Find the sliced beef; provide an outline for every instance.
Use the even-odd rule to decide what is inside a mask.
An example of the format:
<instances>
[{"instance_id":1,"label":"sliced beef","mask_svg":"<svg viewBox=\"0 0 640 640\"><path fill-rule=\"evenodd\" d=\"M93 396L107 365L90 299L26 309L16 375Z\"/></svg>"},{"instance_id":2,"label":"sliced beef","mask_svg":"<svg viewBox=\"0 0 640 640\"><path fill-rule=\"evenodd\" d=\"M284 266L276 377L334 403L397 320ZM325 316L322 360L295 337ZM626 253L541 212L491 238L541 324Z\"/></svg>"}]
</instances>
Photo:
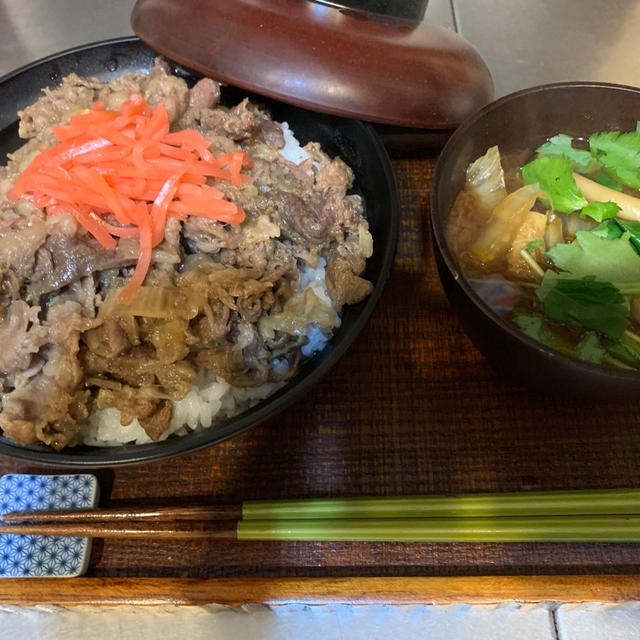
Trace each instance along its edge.
<instances>
[{"instance_id":1,"label":"sliced beef","mask_svg":"<svg viewBox=\"0 0 640 640\"><path fill-rule=\"evenodd\" d=\"M300 184L305 186L309 189L313 188L315 181L315 175L313 161L311 158L307 158L298 164L296 164L285 159L279 160L280 163L286 166L289 172Z\"/></svg>"},{"instance_id":2,"label":"sliced beef","mask_svg":"<svg viewBox=\"0 0 640 640\"><path fill-rule=\"evenodd\" d=\"M324 162L317 172L315 181L317 189L323 190L329 187L339 188L343 194L352 185L353 179L353 173L350 167L344 163L343 159L335 158L331 160Z\"/></svg>"},{"instance_id":3,"label":"sliced beef","mask_svg":"<svg viewBox=\"0 0 640 640\"><path fill-rule=\"evenodd\" d=\"M46 327L41 326L38 317L40 307L31 307L21 300L16 300L10 306L6 317L0 326L0 344L2 348L0 352L0 372L11 373L29 368L33 357L47 340L48 334Z\"/></svg>"},{"instance_id":4,"label":"sliced beef","mask_svg":"<svg viewBox=\"0 0 640 640\"><path fill-rule=\"evenodd\" d=\"M121 325L118 318L107 317L101 325L84 333L82 338L89 350L102 357L108 359L113 358L119 355L126 349L132 346L129 340L126 332Z\"/></svg>"},{"instance_id":5,"label":"sliced beef","mask_svg":"<svg viewBox=\"0 0 640 640\"><path fill-rule=\"evenodd\" d=\"M164 237L163 242L156 247L153 252L152 263L158 267L171 272L175 265L180 264L182 257L181 237L182 223L174 218L168 218L166 222Z\"/></svg>"},{"instance_id":6,"label":"sliced beef","mask_svg":"<svg viewBox=\"0 0 640 640\"><path fill-rule=\"evenodd\" d=\"M227 342L220 342L216 347L201 350L193 357L197 368L206 368L232 385L241 388L255 387L268 382L280 382L290 379L297 372L301 357L300 352L301 341L299 337L290 336L282 337L279 343L273 343L273 349L268 348L253 324L240 320L236 324L233 337ZM281 362L277 365L273 364L276 360Z\"/></svg>"},{"instance_id":7,"label":"sliced beef","mask_svg":"<svg viewBox=\"0 0 640 640\"><path fill-rule=\"evenodd\" d=\"M173 408L171 402L167 400L160 400L152 412L148 415L139 417L138 419L140 424L147 434L153 441L158 440L170 425L173 412Z\"/></svg>"},{"instance_id":8,"label":"sliced beef","mask_svg":"<svg viewBox=\"0 0 640 640\"><path fill-rule=\"evenodd\" d=\"M77 416L74 405L81 406L83 398L70 393L55 380L40 373L24 387L5 395L3 399L3 410L0 414L0 424L5 436L22 445L27 445L42 441L57 450L75 444L77 433Z\"/></svg>"},{"instance_id":9,"label":"sliced beef","mask_svg":"<svg viewBox=\"0 0 640 640\"><path fill-rule=\"evenodd\" d=\"M230 322L231 310L219 301L212 301L203 306L203 315L191 323L190 330L191 334L194 335L198 343L203 344L209 344L218 342L228 334L230 329Z\"/></svg>"},{"instance_id":10,"label":"sliced beef","mask_svg":"<svg viewBox=\"0 0 640 640\"><path fill-rule=\"evenodd\" d=\"M44 89L44 94L37 102L23 110L18 112L20 118L19 129L19 135L23 138L31 138L42 132L46 132L51 127L65 122L73 115L90 107L96 98L97 92L103 85L97 79L80 77L74 72L63 78L61 85L54 89Z\"/></svg>"},{"instance_id":11,"label":"sliced beef","mask_svg":"<svg viewBox=\"0 0 640 640\"><path fill-rule=\"evenodd\" d=\"M343 237L350 231L356 231L363 223L363 218L360 198L356 196L345 196L341 190L336 188L329 188L323 192L325 210L330 211L335 220L335 228L337 235L333 237L341 242Z\"/></svg>"},{"instance_id":12,"label":"sliced beef","mask_svg":"<svg viewBox=\"0 0 640 640\"><path fill-rule=\"evenodd\" d=\"M335 308L340 309L346 304L355 304L361 301L369 295L374 288L371 282L361 277L354 270L353 262L342 256L334 252L327 263L325 276L327 289L330 297Z\"/></svg>"},{"instance_id":13,"label":"sliced beef","mask_svg":"<svg viewBox=\"0 0 640 640\"><path fill-rule=\"evenodd\" d=\"M98 91L97 99L103 101L106 109L111 110L118 110L124 102L128 101L133 93L140 94L142 91L141 86L147 82L148 78L147 74L140 72L133 72L116 77L112 79Z\"/></svg>"},{"instance_id":14,"label":"sliced beef","mask_svg":"<svg viewBox=\"0 0 640 640\"><path fill-rule=\"evenodd\" d=\"M127 386L123 386L117 390L107 389L100 389L96 397L96 405L101 408L112 407L118 409L121 414L121 423L124 427L129 424L136 418L147 434L153 440L158 440L168 427L172 416L172 406L169 401L157 398L154 389L140 389Z\"/></svg>"},{"instance_id":15,"label":"sliced beef","mask_svg":"<svg viewBox=\"0 0 640 640\"><path fill-rule=\"evenodd\" d=\"M196 372L193 366L187 360L171 363L157 369L156 374L157 379L163 390L172 400L177 401L185 397L188 393L196 376Z\"/></svg>"},{"instance_id":16,"label":"sliced beef","mask_svg":"<svg viewBox=\"0 0 640 640\"><path fill-rule=\"evenodd\" d=\"M95 342L93 336L83 335L85 345L80 354L80 361L87 375L104 380L110 380L132 388L139 387L155 388L176 401L182 399L188 392L197 372L185 359L190 353L185 341L186 337L185 325L178 320L174 320L145 327L144 332L148 341L139 346L125 345L125 335L117 320L109 319L100 329L102 333L95 334ZM105 341L110 331L114 332L114 343L110 344ZM170 341L172 337L176 338L175 342ZM167 329L171 324L173 331Z\"/></svg>"},{"instance_id":17,"label":"sliced beef","mask_svg":"<svg viewBox=\"0 0 640 640\"><path fill-rule=\"evenodd\" d=\"M135 387L152 386L155 382L155 372L162 366L155 357L155 351L152 346L144 344L130 349L126 353L110 358L106 358L86 348L82 349L80 353L80 361L86 373L93 376L100 375L106 375L122 383Z\"/></svg>"},{"instance_id":18,"label":"sliced beef","mask_svg":"<svg viewBox=\"0 0 640 640\"><path fill-rule=\"evenodd\" d=\"M54 216L47 217L45 221L47 229L47 235L58 235L75 236L78 232L79 228L79 224L73 215L66 213L61 213Z\"/></svg>"},{"instance_id":19,"label":"sliced beef","mask_svg":"<svg viewBox=\"0 0 640 640\"><path fill-rule=\"evenodd\" d=\"M10 270L22 279L30 275L33 271L36 259L36 253L45 240L47 233L47 229L42 212L36 210L30 215L21 215L13 211L6 211L2 213L2 220L0 224L0 267L4 270Z\"/></svg>"},{"instance_id":20,"label":"sliced beef","mask_svg":"<svg viewBox=\"0 0 640 640\"><path fill-rule=\"evenodd\" d=\"M117 319L119 325L126 335L129 343L133 346L138 346L141 342L138 327L136 320L133 316L121 316Z\"/></svg>"},{"instance_id":21,"label":"sliced beef","mask_svg":"<svg viewBox=\"0 0 640 640\"><path fill-rule=\"evenodd\" d=\"M155 358L164 366L184 359L189 353L188 342L192 341L189 335L189 322L187 318L172 317L167 319L141 318L141 331L146 342L152 344L155 349Z\"/></svg>"},{"instance_id":22,"label":"sliced beef","mask_svg":"<svg viewBox=\"0 0 640 640\"><path fill-rule=\"evenodd\" d=\"M164 242L165 250L173 252L178 257L180 257L180 243L182 227L182 223L178 219L172 218L168 218L166 222L164 237Z\"/></svg>"},{"instance_id":23,"label":"sliced beef","mask_svg":"<svg viewBox=\"0 0 640 640\"><path fill-rule=\"evenodd\" d=\"M270 118L265 114L258 112L257 115L257 119L258 133L257 138L262 141L268 146L274 149L282 149L285 145L285 140L281 125Z\"/></svg>"},{"instance_id":24,"label":"sliced beef","mask_svg":"<svg viewBox=\"0 0 640 640\"><path fill-rule=\"evenodd\" d=\"M218 300L231 309L238 310L240 301L263 295L272 288L273 282L256 280L256 272L246 268L226 268L213 271L208 277L209 295L211 299Z\"/></svg>"},{"instance_id":25,"label":"sliced beef","mask_svg":"<svg viewBox=\"0 0 640 640\"><path fill-rule=\"evenodd\" d=\"M227 110L221 108L210 111L203 115L202 124L208 131L209 135L227 137L234 141L248 140L255 136L258 130L258 121L254 112L249 109L249 103L247 98L240 103L232 108Z\"/></svg>"},{"instance_id":26,"label":"sliced beef","mask_svg":"<svg viewBox=\"0 0 640 640\"><path fill-rule=\"evenodd\" d=\"M260 354L248 352L246 356L242 349L231 345L220 349L206 349L199 352L196 359L197 367L206 368L232 385L239 388L254 387L266 383L269 379L268 353Z\"/></svg>"},{"instance_id":27,"label":"sliced beef","mask_svg":"<svg viewBox=\"0 0 640 640\"><path fill-rule=\"evenodd\" d=\"M336 222L336 216L333 208L325 206L325 200L320 194L315 193L305 198L295 193L282 191L275 194L274 201L283 224L283 230L294 239L301 238L310 242L322 244L328 242L331 231Z\"/></svg>"},{"instance_id":28,"label":"sliced beef","mask_svg":"<svg viewBox=\"0 0 640 640\"><path fill-rule=\"evenodd\" d=\"M189 90L184 80L173 75L167 74L163 66L156 64L151 70L146 84L143 89L143 98L152 106L161 103L166 109L170 124L177 121L189 105Z\"/></svg>"},{"instance_id":29,"label":"sliced beef","mask_svg":"<svg viewBox=\"0 0 640 640\"><path fill-rule=\"evenodd\" d=\"M42 262L40 269L36 269L36 273L28 287L28 295L30 300L37 301L44 294L56 291L69 284L83 277L95 272L135 264L138 256L137 247L120 241L117 249L113 251L106 250L95 240L90 235L70 236L57 234L49 236L42 247L48 254L42 252L40 258Z\"/></svg>"},{"instance_id":30,"label":"sliced beef","mask_svg":"<svg viewBox=\"0 0 640 640\"><path fill-rule=\"evenodd\" d=\"M204 253L217 254L222 249L229 249L233 250L237 248L242 238L242 230L239 226L226 225L216 220L206 218L202 217L192 216L183 224L183 231L185 239L193 244L193 250Z\"/></svg>"},{"instance_id":31,"label":"sliced beef","mask_svg":"<svg viewBox=\"0 0 640 640\"><path fill-rule=\"evenodd\" d=\"M77 302L68 301L52 305L49 309L44 324L48 331L48 340L51 345L46 356L47 361L43 369L44 374L54 379L66 389L75 390L81 382L83 373L78 361L79 339L81 333L90 326L91 322L82 316L81 306Z\"/></svg>"},{"instance_id":32,"label":"sliced beef","mask_svg":"<svg viewBox=\"0 0 640 640\"><path fill-rule=\"evenodd\" d=\"M8 161L6 166L0 174L0 196L4 196L11 188L19 175L30 163L37 154L42 150L43 146L47 146L43 140L36 138L32 138L15 151L7 156ZM14 204L4 200L0 200L0 210L7 208L11 208ZM44 139L45 134L41 134Z\"/></svg>"},{"instance_id":33,"label":"sliced beef","mask_svg":"<svg viewBox=\"0 0 640 640\"><path fill-rule=\"evenodd\" d=\"M77 422L88 415L86 404L89 395L81 386L83 372L77 358L80 333L88 323L80 316L80 305L73 302L64 302L51 307L44 325L48 333L45 345L49 345L43 354L47 361L42 370L25 385L3 396L3 409L0 415L0 425L6 436L21 444L30 444L39 440L58 450L75 443L78 431Z\"/></svg>"},{"instance_id":34,"label":"sliced beef","mask_svg":"<svg viewBox=\"0 0 640 640\"><path fill-rule=\"evenodd\" d=\"M201 78L191 89L189 95L189 106L199 108L210 108L217 104L220 98L220 84L210 78Z\"/></svg>"}]
</instances>

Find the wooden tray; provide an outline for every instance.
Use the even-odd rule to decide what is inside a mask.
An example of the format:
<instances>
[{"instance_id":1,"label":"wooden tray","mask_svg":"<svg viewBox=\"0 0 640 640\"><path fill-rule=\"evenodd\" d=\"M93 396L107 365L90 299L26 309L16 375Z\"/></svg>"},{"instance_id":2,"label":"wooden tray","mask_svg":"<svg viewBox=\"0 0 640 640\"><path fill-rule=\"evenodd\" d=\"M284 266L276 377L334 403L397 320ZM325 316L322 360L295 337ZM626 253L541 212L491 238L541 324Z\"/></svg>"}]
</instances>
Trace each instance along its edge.
<instances>
[{"instance_id":1,"label":"wooden tray","mask_svg":"<svg viewBox=\"0 0 640 640\"><path fill-rule=\"evenodd\" d=\"M432 157L397 158L393 162L402 203L402 224L394 270L384 296L368 326L340 363L301 401L276 418L231 441L193 455L154 464L98 471L103 505L164 501L178 504L206 499L221 503L251 499L622 487L640 485L640 419L638 402L593 405L587 401L552 400L530 392L493 371L464 335L449 307L437 277L431 251L429 228L429 181L436 161ZM508 544L185 542L95 540L88 576L95 578L299 578L500 576L638 574L640 546L635 544ZM0 472L42 472L46 469L4 458L0 460ZM96 594L95 585L113 584L78 580L75 592ZM14 582L0 581L0 600L10 601ZM23 588L37 598L38 581L24 581ZM428 591L452 582L425 582ZM153 590L168 583L139 581Z\"/></svg>"},{"instance_id":2,"label":"wooden tray","mask_svg":"<svg viewBox=\"0 0 640 640\"><path fill-rule=\"evenodd\" d=\"M615 602L636 601L640 599L640 576L555 576L515 577L486 576L482 577L352 578L229 578L207 579L172 578L133 578L15 579L0 580L0 603L27 606L46 604L62 606L90 605L98 606L135 605L140 606L179 605L198 606L212 603L235 606L251 603L274 605L291 602L302 602L308 604L338 603L349 604L387 604L391 605L422 604L444 605L454 603L493 604L508 601L527 603L548 602Z\"/></svg>"}]
</instances>

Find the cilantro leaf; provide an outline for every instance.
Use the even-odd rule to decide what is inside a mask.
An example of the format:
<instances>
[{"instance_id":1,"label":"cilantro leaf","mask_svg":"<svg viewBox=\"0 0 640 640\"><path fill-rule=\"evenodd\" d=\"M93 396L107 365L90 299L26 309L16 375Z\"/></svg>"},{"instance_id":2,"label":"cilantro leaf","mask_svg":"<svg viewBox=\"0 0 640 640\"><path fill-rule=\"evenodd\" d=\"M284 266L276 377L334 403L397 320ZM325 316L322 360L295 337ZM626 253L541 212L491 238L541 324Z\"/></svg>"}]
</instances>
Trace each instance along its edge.
<instances>
[{"instance_id":1,"label":"cilantro leaf","mask_svg":"<svg viewBox=\"0 0 640 640\"><path fill-rule=\"evenodd\" d=\"M583 360L595 363L601 363L606 352L605 348L601 345L599 336L594 331L588 331L576 347L576 355Z\"/></svg>"},{"instance_id":2,"label":"cilantro leaf","mask_svg":"<svg viewBox=\"0 0 640 640\"><path fill-rule=\"evenodd\" d=\"M536 238L528 243L523 247L526 252L532 253L542 246L543 242L541 238Z\"/></svg>"},{"instance_id":3,"label":"cilantro leaf","mask_svg":"<svg viewBox=\"0 0 640 640\"><path fill-rule=\"evenodd\" d=\"M621 210L620 206L613 202L604 202L592 201L585 206L581 211L581 215L586 215L599 222L616 217L617 212Z\"/></svg>"},{"instance_id":4,"label":"cilantro leaf","mask_svg":"<svg viewBox=\"0 0 640 640\"><path fill-rule=\"evenodd\" d=\"M599 184L620 192L623 190L623 185L621 184L606 173L602 171L599 171L589 176L589 177Z\"/></svg>"},{"instance_id":5,"label":"cilantro leaf","mask_svg":"<svg viewBox=\"0 0 640 640\"><path fill-rule=\"evenodd\" d=\"M594 171L598 166L598 162L589 151L577 149L572 146L573 138L565 134L559 134L548 139L548 141L535 150L539 153L550 156L565 156L570 159L576 170L582 173L588 173Z\"/></svg>"},{"instance_id":6,"label":"cilantro leaf","mask_svg":"<svg viewBox=\"0 0 640 640\"><path fill-rule=\"evenodd\" d=\"M636 252L640 254L640 222L624 220L622 219L616 219L615 222L616 226L623 232L627 232L629 235L629 241L636 251Z\"/></svg>"},{"instance_id":7,"label":"cilantro leaf","mask_svg":"<svg viewBox=\"0 0 640 640\"><path fill-rule=\"evenodd\" d=\"M541 189L550 197L553 208L560 212L567 213L584 208L589 203L583 197L574 180L570 160L565 156L542 156L525 165L522 169L522 176L526 184L538 183Z\"/></svg>"},{"instance_id":8,"label":"cilantro leaf","mask_svg":"<svg viewBox=\"0 0 640 640\"><path fill-rule=\"evenodd\" d=\"M541 316L537 315L521 313L516 313L513 318L515 323L523 333L536 340L548 344L548 340L553 335L546 326L544 320Z\"/></svg>"},{"instance_id":9,"label":"cilantro leaf","mask_svg":"<svg viewBox=\"0 0 640 640\"><path fill-rule=\"evenodd\" d=\"M640 281L640 257L629 241L630 235L627 231L618 238L607 238L594 231L576 231L576 242L565 244L559 243L546 252L547 257L552 260L556 267L564 271L570 272L572 277L579 278L586 276L592 276L602 282L635 282Z\"/></svg>"},{"instance_id":10,"label":"cilantro leaf","mask_svg":"<svg viewBox=\"0 0 640 640\"><path fill-rule=\"evenodd\" d=\"M523 333L536 341L556 350L591 362L600 363L606 353L606 349L602 346L600 338L596 332L592 331L587 332L579 343L575 345L562 337L559 333L549 326L548 321L545 317L537 313L515 312L513 316L514 323ZM619 342L608 341L615 345Z\"/></svg>"},{"instance_id":11,"label":"cilantro leaf","mask_svg":"<svg viewBox=\"0 0 640 640\"><path fill-rule=\"evenodd\" d=\"M592 229L591 233L600 237L608 239L615 239L620 238L624 231L622 227L618 225L616 219L607 219Z\"/></svg>"},{"instance_id":12,"label":"cilantro leaf","mask_svg":"<svg viewBox=\"0 0 640 640\"><path fill-rule=\"evenodd\" d=\"M577 279L562 277L551 270L547 270L540 286L536 291L537 297L541 300L544 312L552 321L564 324L581 326L601 333L613 339L619 339L628 326L628 305L625 298L616 287L607 282L600 282L591 277Z\"/></svg>"},{"instance_id":13,"label":"cilantro leaf","mask_svg":"<svg viewBox=\"0 0 640 640\"><path fill-rule=\"evenodd\" d=\"M592 134L589 139L589 144L592 154L600 161L604 168L610 172L623 184L636 189L640 188L640 131L621 133L617 130Z\"/></svg>"},{"instance_id":14,"label":"cilantro leaf","mask_svg":"<svg viewBox=\"0 0 640 640\"><path fill-rule=\"evenodd\" d=\"M554 349L568 354L573 355L573 349L571 345L551 329L544 317L538 314L533 314L518 312L513 314L513 320L517 327L526 335L534 340Z\"/></svg>"},{"instance_id":15,"label":"cilantro leaf","mask_svg":"<svg viewBox=\"0 0 640 640\"><path fill-rule=\"evenodd\" d=\"M607 341L606 346L607 351L613 358L633 368L640 369L640 355L637 351L620 341Z\"/></svg>"}]
</instances>

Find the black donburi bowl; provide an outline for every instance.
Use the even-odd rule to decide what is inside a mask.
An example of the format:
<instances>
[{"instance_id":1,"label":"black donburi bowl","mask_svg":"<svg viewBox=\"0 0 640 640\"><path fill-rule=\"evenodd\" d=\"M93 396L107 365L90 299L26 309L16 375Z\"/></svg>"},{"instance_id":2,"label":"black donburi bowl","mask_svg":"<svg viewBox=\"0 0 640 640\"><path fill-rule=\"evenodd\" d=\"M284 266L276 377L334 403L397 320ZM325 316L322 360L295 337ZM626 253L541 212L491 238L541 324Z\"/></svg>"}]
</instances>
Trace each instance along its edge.
<instances>
[{"instance_id":1,"label":"black donburi bowl","mask_svg":"<svg viewBox=\"0 0 640 640\"><path fill-rule=\"evenodd\" d=\"M397 241L399 210L394 178L386 151L372 127L366 123L327 116L254 96L255 100L267 106L275 120L287 121L300 142L318 141L330 156L340 155L355 172L353 192L362 195L365 203L365 212L374 241L374 255L368 260L365 276L375 285L372 294L363 302L345 308L341 325L326 348L304 363L297 377L269 398L236 417L197 432L155 443L104 448L100 447L77 446L58 453L44 446L21 446L0 437L0 454L49 465L81 467L101 467L152 461L191 452L212 445L242 432L278 413L300 397L336 363L361 331L379 300L390 271ZM137 38L124 38L84 46L49 57L16 71L0 79L0 156L12 151L22 144L17 134L17 111L36 101L44 87L57 85L65 75L74 72L83 76L96 76L104 80L127 72L149 70L157 55ZM230 87L223 87L223 102L234 104L247 94ZM187 80L199 77L178 65L173 71Z\"/></svg>"},{"instance_id":2,"label":"black donburi bowl","mask_svg":"<svg viewBox=\"0 0 640 640\"><path fill-rule=\"evenodd\" d=\"M631 397L640 390L640 373L591 364L562 354L527 337L514 326L501 319L474 291L466 279L448 245L445 232L447 219L455 199L463 185L466 167L490 147L497 144L502 152L516 152L535 148L547 138L558 133L581 137L597 131L612 130L634 130L640 117L640 88L600 83L568 82L534 87L506 96L488 105L461 125L450 138L439 157L431 188L431 220L434 249L439 275L452 307L457 311L462 324L472 341L500 371L546 392L569 393L587 398L611 399Z\"/></svg>"}]
</instances>

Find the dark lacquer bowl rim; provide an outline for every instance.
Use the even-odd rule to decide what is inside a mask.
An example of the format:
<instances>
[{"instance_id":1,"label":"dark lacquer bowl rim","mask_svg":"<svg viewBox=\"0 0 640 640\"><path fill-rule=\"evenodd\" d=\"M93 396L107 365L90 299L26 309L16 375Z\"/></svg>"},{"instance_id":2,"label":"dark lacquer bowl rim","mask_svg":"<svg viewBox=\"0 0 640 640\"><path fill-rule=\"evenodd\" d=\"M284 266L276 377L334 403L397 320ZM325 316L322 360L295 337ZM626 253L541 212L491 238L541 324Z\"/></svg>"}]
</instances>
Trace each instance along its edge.
<instances>
[{"instance_id":1,"label":"dark lacquer bowl rim","mask_svg":"<svg viewBox=\"0 0 640 640\"><path fill-rule=\"evenodd\" d=\"M395 253L400 215L394 176L386 150L372 126L363 122L315 113L274 101L266 102L295 116L296 111L301 118L335 133L336 140L344 139L351 144L357 155L359 145L365 144L367 157L363 161L364 165L374 168L378 174L378 180L370 179L370 186L386 205L384 216L380 210L373 219L374 227L381 226L377 236L374 231L374 255L368 264L375 264L374 290L366 300L345 310L342 324L325 350L304 363L299 375L278 392L236 417L223 422L219 425L156 443L107 447L82 446L56 452L42 445L22 446L0 436L0 454L54 467L111 467L155 461L198 451L238 435L279 413L301 397L333 367L359 335L380 299L391 269ZM65 70L98 55L101 60L111 60L109 54L114 51L127 59L139 52L152 59L154 52L135 36L107 40L72 48L36 61L0 78L0 106L4 99L3 90L11 83L15 85L50 68L57 69L62 61ZM370 212L379 207L365 200L365 207ZM353 168L360 183L366 175ZM76 73L83 75L82 67ZM132 70L124 68L120 73Z\"/></svg>"},{"instance_id":2,"label":"dark lacquer bowl rim","mask_svg":"<svg viewBox=\"0 0 640 640\"><path fill-rule=\"evenodd\" d=\"M439 201L442 179L466 140L473 136L473 129L481 125L484 118L489 114L501 110L504 106L533 95L561 90L600 89L604 91L621 91L637 94L640 106L640 87L613 83L589 81L567 81L538 85L520 90L506 95L488 104L466 120L455 130L444 146L438 159L431 182L430 207L430 220L434 247L453 280L472 304L497 331L501 331L511 339L522 344L552 365L562 366L566 370L580 371L589 377L605 379L613 383L619 381L625 384L625 388L633 382L640 384L640 372L610 367L589 362L563 353L545 345L526 335L517 328L503 319L476 293L459 267L446 239L446 221L450 211L443 211Z\"/></svg>"}]
</instances>

